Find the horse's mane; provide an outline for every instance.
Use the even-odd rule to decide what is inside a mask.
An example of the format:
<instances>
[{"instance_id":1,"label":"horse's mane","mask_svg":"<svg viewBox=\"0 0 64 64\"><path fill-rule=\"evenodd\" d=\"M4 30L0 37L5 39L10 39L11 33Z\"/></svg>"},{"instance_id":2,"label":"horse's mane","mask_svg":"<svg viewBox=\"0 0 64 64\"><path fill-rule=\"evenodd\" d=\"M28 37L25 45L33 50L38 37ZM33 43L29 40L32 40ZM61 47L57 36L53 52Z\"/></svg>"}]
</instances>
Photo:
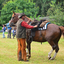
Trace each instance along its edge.
<instances>
[{"instance_id":1,"label":"horse's mane","mask_svg":"<svg viewBox=\"0 0 64 64\"><path fill-rule=\"evenodd\" d=\"M32 23L30 24L34 26L35 25L40 24L45 21L46 21L46 19L42 19L39 21L35 19L34 19Z\"/></svg>"},{"instance_id":2,"label":"horse's mane","mask_svg":"<svg viewBox=\"0 0 64 64\"><path fill-rule=\"evenodd\" d=\"M40 22L42 22L46 21L46 19L41 19Z\"/></svg>"},{"instance_id":3,"label":"horse's mane","mask_svg":"<svg viewBox=\"0 0 64 64\"><path fill-rule=\"evenodd\" d=\"M38 24L39 21L35 19L34 19L32 23L31 22L31 26L32 24L33 26Z\"/></svg>"}]
</instances>

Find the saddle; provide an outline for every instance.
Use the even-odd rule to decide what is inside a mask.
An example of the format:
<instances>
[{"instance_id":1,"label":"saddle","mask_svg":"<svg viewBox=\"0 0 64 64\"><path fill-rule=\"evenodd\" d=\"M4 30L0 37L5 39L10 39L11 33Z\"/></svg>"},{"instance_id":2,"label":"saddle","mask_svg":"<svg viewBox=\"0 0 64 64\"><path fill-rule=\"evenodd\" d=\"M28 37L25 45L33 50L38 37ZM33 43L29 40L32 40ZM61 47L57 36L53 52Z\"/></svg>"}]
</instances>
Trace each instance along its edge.
<instances>
[{"instance_id":1,"label":"saddle","mask_svg":"<svg viewBox=\"0 0 64 64\"><path fill-rule=\"evenodd\" d=\"M50 22L45 20L40 20L42 21L37 22L39 21L32 22L31 25L33 26L38 25L38 27L36 28L31 29L31 33L29 38L32 42L33 40L34 35L35 37L35 31L46 30L47 29L47 25L51 23Z\"/></svg>"}]
</instances>

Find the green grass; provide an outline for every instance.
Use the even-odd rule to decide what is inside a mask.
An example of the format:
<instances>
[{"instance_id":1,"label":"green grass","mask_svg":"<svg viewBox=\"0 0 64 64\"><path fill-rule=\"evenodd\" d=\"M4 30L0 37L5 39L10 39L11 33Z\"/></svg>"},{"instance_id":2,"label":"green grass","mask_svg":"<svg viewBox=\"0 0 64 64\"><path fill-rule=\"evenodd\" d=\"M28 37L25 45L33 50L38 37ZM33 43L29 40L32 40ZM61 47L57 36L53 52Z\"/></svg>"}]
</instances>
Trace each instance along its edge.
<instances>
[{"instance_id":1,"label":"green grass","mask_svg":"<svg viewBox=\"0 0 64 64\"><path fill-rule=\"evenodd\" d=\"M51 46L47 43L49 42L42 43L42 46L41 43L37 42L34 42L34 40L31 44L31 57L29 61L30 62L18 61L17 58L17 43L18 45L16 38L14 39L2 38L2 36L0 33L0 64L64 64L64 40L62 37L59 42L59 47L60 49L55 59L55 60L50 61L49 59L48 61L48 53L50 52L51 48ZM53 51L53 53L52 56L54 53ZM6 35L7 35L7 34L6 33Z\"/></svg>"}]
</instances>

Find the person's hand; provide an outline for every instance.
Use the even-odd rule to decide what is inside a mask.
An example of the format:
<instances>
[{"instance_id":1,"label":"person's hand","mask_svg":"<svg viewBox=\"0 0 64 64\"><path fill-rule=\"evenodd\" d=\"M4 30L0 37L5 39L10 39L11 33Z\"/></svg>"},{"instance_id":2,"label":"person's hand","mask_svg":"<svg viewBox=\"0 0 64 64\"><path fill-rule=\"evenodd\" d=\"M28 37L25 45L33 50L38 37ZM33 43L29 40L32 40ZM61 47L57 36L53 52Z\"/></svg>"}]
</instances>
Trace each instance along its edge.
<instances>
[{"instance_id":1,"label":"person's hand","mask_svg":"<svg viewBox=\"0 0 64 64\"><path fill-rule=\"evenodd\" d=\"M30 18L26 16L24 17L28 19L28 21L32 21L31 18Z\"/></svg>"},{"instance_id":2,"label":"person's hand","mask_svg":"<svg viewBox=\"0 0 64 64\"><path fill-rule=\"evenodd\" d=\"M32 21L29 17L28 21L31 22Z\"/></svg>"},{"instance_id":3,"label":"person's hand","mask_svg":"<svg viewBox=\"0 0 64 64\"><path fill-rule=\"evenodd\" d=\"M27 21L28 25L31 21L31 19L30 19Z\"/></svg>"},{"instance_id":4,"label":"person's hand","mask_svg":"<svg viewBox=\"0 0 64 64\"><path fill-rule=\"evenodd\" d=\"M35 25L34 28L37 28L37 25Z\"/></svg>"}]
</instances>

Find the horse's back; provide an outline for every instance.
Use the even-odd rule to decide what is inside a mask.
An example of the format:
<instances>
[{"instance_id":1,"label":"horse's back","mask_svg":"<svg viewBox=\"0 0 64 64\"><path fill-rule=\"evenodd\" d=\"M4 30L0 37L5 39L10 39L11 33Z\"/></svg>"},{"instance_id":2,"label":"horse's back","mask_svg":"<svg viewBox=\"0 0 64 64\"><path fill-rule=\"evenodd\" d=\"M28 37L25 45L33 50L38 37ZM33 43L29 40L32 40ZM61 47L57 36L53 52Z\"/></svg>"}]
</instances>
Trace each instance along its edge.
<instances>
[{"instance_id":1,"label":"horse's back","mask_svg":"<svg viewBox=\"0 0 64 64\"><path fill-rule=\"evenodd\" d=\"M54 39L55 37L55 39L59 37L59 39L61 34L60 31L59 26L54 24L49 24L47 29L46 32L45 38L48 39Z\"/></svg>"},{"instance_id":2,"label":"horse's back","mask_svg":"<svg viewBox=\"0 0 64 64\"><path fill-rule=\"evenodd\" d=\"M54 24L49 24L47 30L48 31L53 32L51 31L56 32L54 31L58 32L59 30L59 26Z\"/></svg>"}]
</instances>

